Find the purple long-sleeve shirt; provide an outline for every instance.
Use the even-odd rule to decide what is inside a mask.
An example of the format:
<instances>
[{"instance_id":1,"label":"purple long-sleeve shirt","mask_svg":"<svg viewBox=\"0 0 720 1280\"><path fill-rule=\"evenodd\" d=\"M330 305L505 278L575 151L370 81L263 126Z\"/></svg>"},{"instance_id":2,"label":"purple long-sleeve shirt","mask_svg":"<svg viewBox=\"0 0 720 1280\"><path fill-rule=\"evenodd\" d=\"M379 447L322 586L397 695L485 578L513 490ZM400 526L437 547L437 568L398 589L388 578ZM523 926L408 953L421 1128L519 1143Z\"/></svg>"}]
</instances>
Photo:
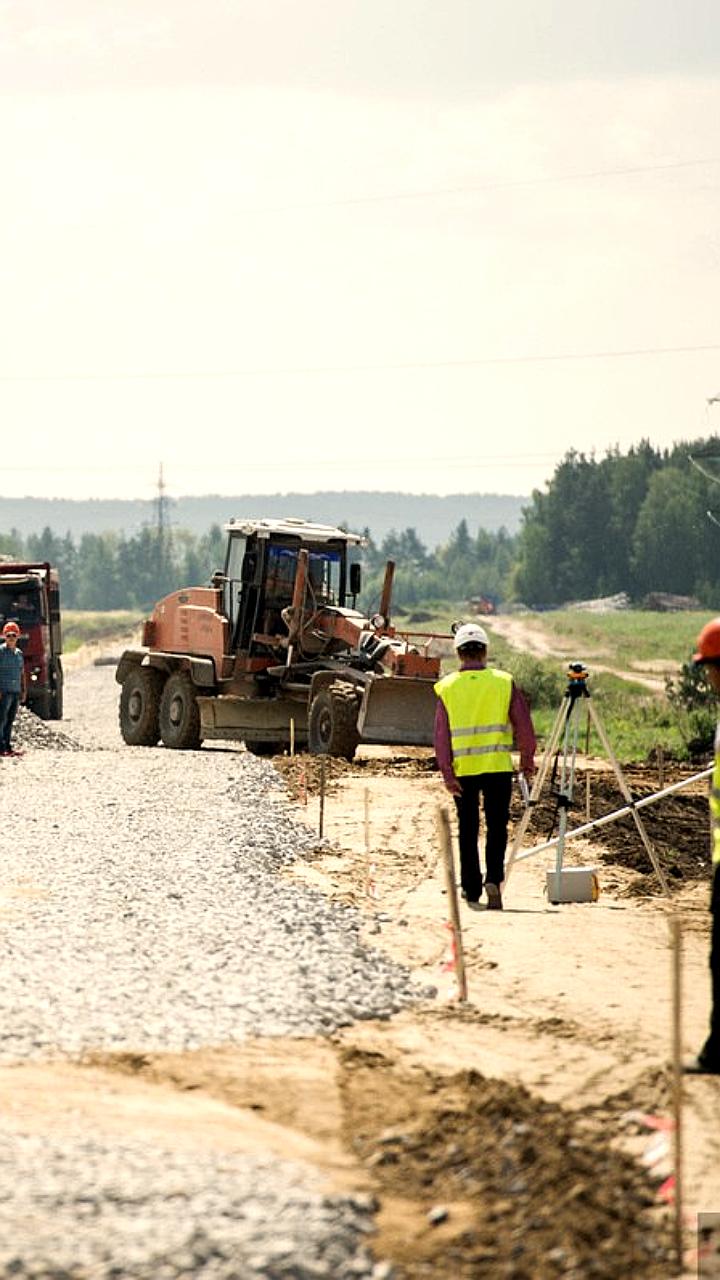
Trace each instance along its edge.
<instances>
[{"instance_id":1,"label":"purple long-sleeve shirt","mask_svg":"<svg viewBox=\"0 0 720 1280\"><path fill-rule=\"evenodd\" d=\"M520 769L530 775L534 772L534 758L536 747L536 739L529 710L522 694L513 683L509 712L509 719L512 726L514 743L520 754ZM449 722L447 712L442 700L438 697L436 709L434 728L434 746L438 767L447 785L452 785L455 779ZM461 670L483 670L487 663L476 660L467 660L462 663Z\"/></svg>"}]
</instances>

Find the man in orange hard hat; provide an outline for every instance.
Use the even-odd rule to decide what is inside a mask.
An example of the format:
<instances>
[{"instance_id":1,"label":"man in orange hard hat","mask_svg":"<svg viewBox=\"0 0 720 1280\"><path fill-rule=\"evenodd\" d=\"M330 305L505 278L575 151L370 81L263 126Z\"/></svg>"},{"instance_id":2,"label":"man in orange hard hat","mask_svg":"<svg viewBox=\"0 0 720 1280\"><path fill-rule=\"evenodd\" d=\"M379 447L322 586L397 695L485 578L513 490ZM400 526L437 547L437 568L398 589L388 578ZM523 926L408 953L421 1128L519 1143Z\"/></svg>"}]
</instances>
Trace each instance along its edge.
<instances>
[{"instance_id":1,"label":"man in orange hard hat","mask_svg":"<svg viewBox=\"0 0 720 1280\"><path fill-rule=\"evenodd\" d=\"M504 879L504 862L511 797L513 764L510 752L514 739L520 751L521 769L529 779L534 771L535 736L529 711L510 674L487 666L488 637L484 629L474 622L458 626L454 636L454 645L461 667L435 684L437 699L434 736L436 759L446 787L455 800L458 817L461 877L461 887L468 906L478 910L483 884L478 847L479 829L479 802L482 794L486 829L486 889L488 910L502 910L501 886Z\"/></svg>"},{"instance_id":2,"label":"man in orange hard hat","mask_svg":"<svg viewBox=\"0 0 720 1280\"><path fill-rule=\"evenodd\" d=\"M20 754L11 749L11 733L19 702L25 693L25 674L23 653L18 649L17 644L20 634L20 628L15 621L5 622L2 632L4 642L0 647L0 756L10 756Z\"/></svg>"},{"instance_id":3,"label":"man in orange hard hat","mask_svg":"<svg viewBox=\"0 0 720 1280\"><path fill-rule=\"evenodd\" d=\"M711 896L712 925L710 963L712 986L712 1005L709 1035L697 1058L686 1064L684 1070L689 1073L720 1075L720 725L719 721L715 738L715 762L710 795L710 806L713 876ZM708 681L716 694L720 695L720 618L715 618L703 627L698 638L694 662L704 667Z\"/></svg>"}]
</instances>

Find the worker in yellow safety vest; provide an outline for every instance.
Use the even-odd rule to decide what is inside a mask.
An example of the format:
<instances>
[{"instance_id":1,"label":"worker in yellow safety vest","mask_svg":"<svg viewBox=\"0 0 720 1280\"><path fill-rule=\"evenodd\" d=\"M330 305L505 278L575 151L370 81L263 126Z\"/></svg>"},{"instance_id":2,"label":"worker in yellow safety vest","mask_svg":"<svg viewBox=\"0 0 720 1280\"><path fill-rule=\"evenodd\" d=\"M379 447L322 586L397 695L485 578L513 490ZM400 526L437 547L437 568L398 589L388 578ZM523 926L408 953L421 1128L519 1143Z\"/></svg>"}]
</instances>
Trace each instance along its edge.
<instances>
[{"instance_id":1,"label":"worker in yellow safety vest","mask_svg":"<svg viewBox=\"0 0 720 1280\"><path fill-rule=\"evenodd\" d=\"M711 843L713 870L711 897L712 925L710 959L712 991L712 1005L709 1035L697 1058L686 1064L684 1068L687 1073L720 1075L720 721L716 730L714 768L711 784L710 799ZM715 618L701 630L697 643L697 651L694 656L695 663L704 666L708 681L715 693L720 695L720 618Z\"/></svg>"},{"instance_id":2,"label":"worker in yellow safety vest","mask_svg":"<svg viewBox=\"0 0 720 1280\"><path fill-rule=\"evenodd\" d=\"M518 745L521 770L529 780L534 772L535 735L528 707L509 673L487 666L488 636L479 624L469 623L459 626L454 635L454 646L461 668L440 680L435 686L437 698L434 739L437 762L446 787L454 799L458 817L462 893L469 907L477 909L484 889L478 844L480 831L479 805L482 794L486 833L485 851L487 908L493 910L502 910L502 887L513 774L512 746Z\"/></svg>"}]
</instances>

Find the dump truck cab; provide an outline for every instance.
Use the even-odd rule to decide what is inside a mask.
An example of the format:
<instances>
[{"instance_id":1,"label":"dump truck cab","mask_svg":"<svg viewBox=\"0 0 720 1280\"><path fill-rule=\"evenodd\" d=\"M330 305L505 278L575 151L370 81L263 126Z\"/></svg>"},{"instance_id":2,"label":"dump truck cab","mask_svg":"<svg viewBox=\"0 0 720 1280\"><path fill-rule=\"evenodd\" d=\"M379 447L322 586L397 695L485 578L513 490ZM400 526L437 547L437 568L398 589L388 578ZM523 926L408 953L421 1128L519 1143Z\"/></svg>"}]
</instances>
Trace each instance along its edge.
<instances>
[{"instance_id":1,"label":"dump truck cab","mask_svg":"<svg viewBox=\"0 0 720 1280\"><path fill-rule=\"evenodd\" d=\"M20 629L19 647L24 658L28 708L43 719L61 719L63 712L63 676L61 659L62 647L58 571L47 562L0 560L0 630L6 622L15 621Z\"/></svg>"}]
</instances>

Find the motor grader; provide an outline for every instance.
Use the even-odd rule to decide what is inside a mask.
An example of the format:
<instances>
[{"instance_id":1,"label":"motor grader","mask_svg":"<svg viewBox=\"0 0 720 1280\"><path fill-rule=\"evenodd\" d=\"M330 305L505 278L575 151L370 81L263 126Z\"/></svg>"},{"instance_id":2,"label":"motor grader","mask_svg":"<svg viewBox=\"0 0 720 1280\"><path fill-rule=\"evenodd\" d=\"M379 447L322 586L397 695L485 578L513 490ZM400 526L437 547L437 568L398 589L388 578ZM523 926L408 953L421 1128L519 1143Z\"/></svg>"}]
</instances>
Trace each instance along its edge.
<instances>
[{"instance_id":1,"label":"motor grader","mask_svg":"<svg viewBox=\"0 0 720 1280\"><path fill-rule=\"evenodd\" d=\"M361 587L361 565L349 562L349 552L363 545L362 537L341 529L290 518L282 520L229 520L224 570L213 575L211 585L177 591L158 602L144 626L141 646L124 651L115 674L121 686L119 717L122 736L128 745L196 749L204 740L239 739L256 755L276 754L293 742L301 749L352 759L358 744L432 745L435 698L432 686L439 676L440 658L430 654L434 635L397 632L390 619L394 564L388 561L378 613L369 618L355 608Z\"/></svg>"}]
</instances>

